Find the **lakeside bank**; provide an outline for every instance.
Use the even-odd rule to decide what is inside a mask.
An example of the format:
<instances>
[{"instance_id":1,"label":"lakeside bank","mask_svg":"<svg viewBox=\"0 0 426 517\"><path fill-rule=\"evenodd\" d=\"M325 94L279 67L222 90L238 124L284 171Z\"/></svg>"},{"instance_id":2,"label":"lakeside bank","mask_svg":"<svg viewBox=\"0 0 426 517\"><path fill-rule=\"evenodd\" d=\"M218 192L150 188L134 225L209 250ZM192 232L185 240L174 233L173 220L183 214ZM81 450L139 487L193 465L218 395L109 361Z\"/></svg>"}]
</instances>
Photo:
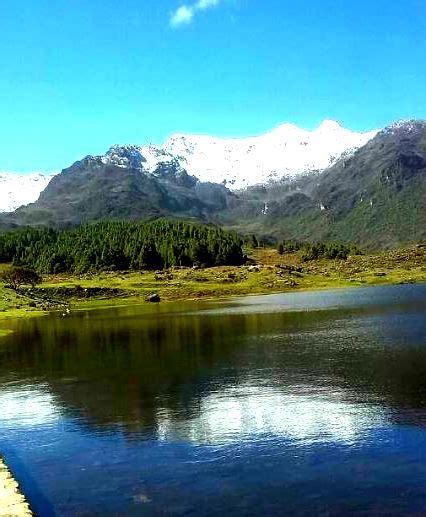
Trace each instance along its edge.
<instances>
[{"instance_id":1,"label":"lakeside bank","mask_svg":"<svg viewBox=\"0 0 426 517\"><path fill-rule=\"evenodd\" d=\"M426 282L426 246L418 245L409 248L385 251L376 254L351 256L346 260L328 260L324 259L302 262L296 253L280 255L273 249L256 249L250 255L250 263L243 266L226 266L207 268L172 268L160 271L130 271L104 272L81 275L50 275L45 277L42 285L33 289L23 289L17 292L0 285L0 322L18 318L40 316L54 310L60 311L66 316L69 310L107 307L145 303L146 298L155 293L162 302L209 299L220 299L255 294L266 294L304 290L318 290L347 287ZM0 336L8 332L7 326L0 323Z\"/></svg>"},{"instance_id":2,"label":"lakeside bank","mask_svg":"<svg viewBox=\"0 0 426 517\"><path fill-rule=\"evenodd\" d=\"M0 456L0 516L13 516L15 517L32 516L33 514L24 496L21 492L18 484Z\"/></svg>"}]
</instances>

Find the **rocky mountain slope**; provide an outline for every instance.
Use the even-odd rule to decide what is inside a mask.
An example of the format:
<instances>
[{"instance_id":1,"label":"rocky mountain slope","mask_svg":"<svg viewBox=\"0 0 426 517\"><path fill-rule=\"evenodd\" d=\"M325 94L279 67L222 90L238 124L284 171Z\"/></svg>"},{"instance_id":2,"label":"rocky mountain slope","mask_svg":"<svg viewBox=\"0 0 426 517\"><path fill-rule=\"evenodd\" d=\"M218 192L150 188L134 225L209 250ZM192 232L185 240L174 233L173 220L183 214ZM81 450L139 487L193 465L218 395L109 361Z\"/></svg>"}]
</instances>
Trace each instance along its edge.
<instances>
[{"instance_id":1,"label":"rocky mountain slope","mask_svg":"<svg viewBox=\"0 0 426 517\"><path fill-rule=\"evenodd\" d=\"M53 178L35 203L30 204L0 218L0 226L7 227L26 225L39 225L57 227L64 227L86 222L104 219L150 219L164 216L186 218L193 218L204 221L210 220L213 215L228 208L234 200L234 195L222 185L211 183L200 182L180 167L177 161L159 163L155 168L145 169L144 165L133 161L131 148L126 156L122 154L119 160L115 158L89 156L67 168Z\"/></svg>"},{"instance_id":2,"label":"rocky mountain slope","mask_svg":"<svg viewBox=\"0 0 426 517\"><path fill-rule=\"evenodd\" d=\"M297 170L274 181L270 176L263 184L255 183L244 189L231 191L223 183L205 182L188 173L190 159L177 156L164 149L132 146L113 146L104 156L88 156L54 177L36 202L0 217L0 227L5 228L21 225L67 226L83 222L109 218L147 219L163 216L211 221L247 234L252 233L271 238L320 239L358 242L369 247L388 247L426 238L426 121L410 121L395 124L379 132L360 147L347 149L324 170L311 169ZM205 155L205 170L216 165ZM306 151L305 165L316 156ZM342 129L333 123L326 123L339 134ZM217 152L217 160L223 159L223 153ZM290 163L287 159L281 173ZM204 173L198 173L200 177L209 177ZM200 156L195 150L192 156Z\"/></svg>"},{"instance_id":3,"label":"rocky mountain slope","mask_svg":"<svg viewBox=\"0 0 426 517\"><path fill-rule=\"evenodd\" d=\"M314 131L307 131L290 124L285 124L264 135L248 138L223 139L207 136L185 135L174 135L162 146L140 146L134 145L114 146L103 156L98 157L103 163L123 168L132 167L152 174L160 167L171 167L178 166L203 182L224 183L229 188L234 190L287 177L293 177L309 171L323 170L338 159L342 153L351 153L372 138L377 132L358 133L342 128L337 122L326 120ZM0 211L11 211L22 205L36 201L52 176L46 175L24 175L2 174L0 178Z\"/></svg>"},{"instance_id":4,"label":"rocky mountain slope","mask_svg":"<svg viewBox=\"0 0 426 517\"><path fill-rule=\"evenodd\" d=\"M278 182L273 186L253 187L240 195L238 204L220 215L222 223L240 230L251 231L271 236L301 239L333 239L345 241L355 241L371 247L388 247L426 238L426 121L408 121L395 124L378 133L373 139L350 156L343 156L333 165L321 173L298 178L291 182Z\"/></svg>"}]
</instances>

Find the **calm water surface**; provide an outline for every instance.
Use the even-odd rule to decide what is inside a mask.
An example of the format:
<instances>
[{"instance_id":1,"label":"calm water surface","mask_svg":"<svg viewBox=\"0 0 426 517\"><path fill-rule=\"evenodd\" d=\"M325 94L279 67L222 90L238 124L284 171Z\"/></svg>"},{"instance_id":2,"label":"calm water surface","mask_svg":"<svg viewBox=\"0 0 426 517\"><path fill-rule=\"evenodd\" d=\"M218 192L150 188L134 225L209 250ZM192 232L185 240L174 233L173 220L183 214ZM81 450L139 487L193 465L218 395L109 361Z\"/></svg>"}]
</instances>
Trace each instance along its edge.
<instances>
[{"instance_id":1,"label":"calm water surface","mask_svg":"<svg viewBox=\"0 0 426 517\"><path fill-rule=\"evenodd\" d=\"M229 302L149 306L84 312L11 323L16 333L0 340L0 450L21 483L35 511L42 515L324 515L425 515L426 506L426 284L252 297Z\"/></svg>"}]
</instances>

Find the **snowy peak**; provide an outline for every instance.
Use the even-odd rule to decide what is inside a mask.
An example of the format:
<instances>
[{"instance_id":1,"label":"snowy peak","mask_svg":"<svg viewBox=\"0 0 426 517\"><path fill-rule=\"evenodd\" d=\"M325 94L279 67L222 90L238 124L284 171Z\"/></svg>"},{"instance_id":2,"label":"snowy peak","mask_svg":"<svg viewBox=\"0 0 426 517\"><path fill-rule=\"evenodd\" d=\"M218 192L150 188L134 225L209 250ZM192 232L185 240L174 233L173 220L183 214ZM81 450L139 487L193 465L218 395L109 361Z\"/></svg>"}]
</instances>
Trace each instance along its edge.
<instances>
[{"instance_id":1,"label":"snowy peak","mask_svg":"<svg viewBox=\"0 0 426 517\"><path fill-rule=\"evenodd\" d=\"M335 120L324 120L315 130L309 131L290 123L283 124L262 135L243 138L223 138L204 135L174 134L162 145L114 145L103 156L87 157L120 167L137 169L144 173L158 175L162 174L181 175L185 172L203 182L225 184L228 188L237 190L250 186L293 177L313 171L320 171L335 163L343 155L348 155L365 144L376 135L377 131L362 133L353 132L344 128ZM11 211L22 205L36 201L41 191L46 187L52 176L40 174L20 175L9 173L0 173L0 211Z\"/></svg>"},{"instance_id":2,"label":"snowy peak","mask_svg":"<svg viewBox=\"0 0 426 517\"><path fill-rule=\"evenodd\" d=\"M263 135L239 139L220 138L201 135L174 135L164 144L163 149L176 157L187 171L201 180L227 184L231 188L237 189L278 180L287 177L292 177L309 172L322 170L335 163L342 154L349 154L365 144L376 135L377 131L362 133L353 132L342 127L337 121L325 120L314 132L302 129L293 124L284 124Z\"/></svg>"},{"instance_id":3,"label":"snowy peak","mask_svg":"<svg viewBox=\"0 0 426 517\"><path fill-rule=\"evenodd\" d=\"M9 212L13 211L19 207L36 201L40 194L46 187L53 175L47 175L39 173L27 174L18 174L7 172L0 172L0 212Z\"/></svg>"},{"instance_id":4,"label":"snowy peak","mask_svg":"<svg viewBox=\"0 0 426 517\"><path fill-rule=\"evenodd\" d=\"M140 151L140 147L133 145L114 145L109 149L105 155L101 157L102 163L111 163L117 166L122 167L126 167L139 168L143 167L146 162L145 158Z\"/></svg>"},{"instance_id":5,"label":"snowy peak","mask_svg":"<svg viewBox=\"0 0 426 517\"><path fill-rule=\"evenodd\" d=\"M329 132L346 131L340 124L340 123L334 120L330 119L325 119L319 126L316 131L317 132Z\"/></svg>"},{"instance_id":6,"label":"snowy peak","mask_svg":"<svg viewBox=\"0 0 426 517\"><path fill-rule=\"evenodd\" d=\"M400 134L405 137L408 134L420 131L423 131L426 126L426 120L418 119L410 119L406 120L402 119L402 120L397 121L385 128L379 133L383 134L394 135Z\"/></svg>"},{"instance_id":7,"label":"snowy peak","mask_svg":"<svg viewBox=\"0 0 426 517\"><path fill-rule=\"evenodd\" d=\"M165 167L174 167L176 172L180 172L183 168L176 157L160 147L151 146L123 145L113 145L104 156L97 157L104 163L109 163L119 167L139 169L144 172L155 174Z\"/></svg>"},{"instance_id":8,"label":"snowy peak","mask_svg":"<svg viewBox=\"0 0 426 517\"><path fill-rule=\"evenodd\" d=\"M146 173L156 174L165 168L172 169L176 172L184 171L204 182L223 183L233 190L295 176L309 172L322 170L331 165L343 154L347 155L366 143L378 132L356 133L343 128L337 121L325 120L315 131L309 131L289 123L281 125L266 134L245 138L223 138L201 135L174 134L161 146L113 145L104 156L96 157L104 163L110 163L116 166L136 168Z\"/></svg>"}]
</instances>

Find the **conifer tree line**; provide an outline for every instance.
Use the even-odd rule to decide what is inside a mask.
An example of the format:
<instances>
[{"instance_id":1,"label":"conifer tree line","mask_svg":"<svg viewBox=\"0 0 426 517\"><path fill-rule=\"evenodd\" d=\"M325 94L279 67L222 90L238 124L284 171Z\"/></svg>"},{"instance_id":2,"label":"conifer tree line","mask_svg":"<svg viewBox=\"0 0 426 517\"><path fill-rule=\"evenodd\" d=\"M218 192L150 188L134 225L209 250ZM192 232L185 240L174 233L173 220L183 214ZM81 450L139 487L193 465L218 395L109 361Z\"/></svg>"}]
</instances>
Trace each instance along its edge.
<instances>
[{"instance_id":1,"label":"conifer tree line","mask_svg":"<svg viewBox=\"0 0 426 517\"><path fill-rule=\"evenodd\" d=\"M305 242L290 240L284 240L279 242L277 247L279 254L299 252L302 260L305 261L314 260L319 258L336 259L341 259L346 260L349 255L354 255L361 254L361 251L356 244L347 244L332 242Z\"/></svg>"},{"instance_id":2,"label":"conifer tree line","mask_svg":"<svg viewBox=\"0 0 426 517\"><path fill-rule=\"evenodd\" d=\"M0 234L0 262L11 262L15 265L30 267L41 273L75 272L79 273L101 270L119 270L160 269L173 266L191 266L198 264L207 266L226 265L238 265L244 262L242 243L237 234L223 230L217 227L177 221L158 220L153 222L103 222L81 226L71 230L56 230L27 228Z\"/></svg>"}]
</instances>

